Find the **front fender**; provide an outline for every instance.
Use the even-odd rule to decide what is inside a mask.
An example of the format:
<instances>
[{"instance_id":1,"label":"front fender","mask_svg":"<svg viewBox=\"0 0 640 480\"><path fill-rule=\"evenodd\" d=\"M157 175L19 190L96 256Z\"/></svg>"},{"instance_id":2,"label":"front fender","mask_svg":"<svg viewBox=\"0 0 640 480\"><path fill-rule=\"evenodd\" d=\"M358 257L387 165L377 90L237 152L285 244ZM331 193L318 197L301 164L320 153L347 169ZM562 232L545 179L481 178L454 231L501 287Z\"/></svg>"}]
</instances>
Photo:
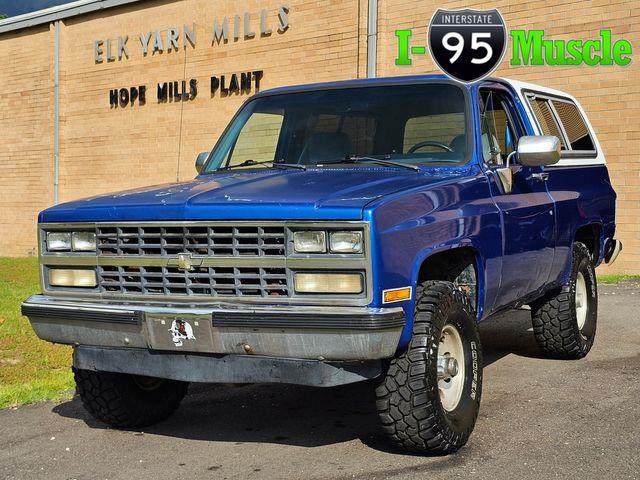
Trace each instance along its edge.
<instances>
[{"instance_id":1,"label":"front fender","mask_svg":"<svg viewBox=\"0 0 640 480\"><path fill-rule=\"evenodd\" d=\"M480 252L479 246L474 244L473 240L469 238L465 238L460 241L453 241L437 248L431 247L426 247L416 258L413 267L411 279L413 285L417 285L420 279L419 278L422 266L429 258L437 254L456 249L465 248L469 248L474 251L477 268L478 308L478 319L482 318L482 313L484 310L485 295L484 290L486 283L485 261Z\"/></svg>"},{"instance_id":2,"label":"front fender","mask_svg":"<svg viewBox=\"0 0 640 480\"><path fill-rule=\"evenodd\" d=\"M399 346L404 347L411 337L416 286L421 265L430 255L454 248L471 247L479 254L478 280L482 285L481 293L479 284L479 319L493 304L500 282L502 243L501 216L490 195L487 179L479 169L471 175L452 178L438 184L397 193L377 201L366 216L371 218L374 250L374 306L385 307L382 303L382 293L385 289L414 286L414 295L411 300L397 303L405 310L407 321Z\"/></svg>"}]
</instances>

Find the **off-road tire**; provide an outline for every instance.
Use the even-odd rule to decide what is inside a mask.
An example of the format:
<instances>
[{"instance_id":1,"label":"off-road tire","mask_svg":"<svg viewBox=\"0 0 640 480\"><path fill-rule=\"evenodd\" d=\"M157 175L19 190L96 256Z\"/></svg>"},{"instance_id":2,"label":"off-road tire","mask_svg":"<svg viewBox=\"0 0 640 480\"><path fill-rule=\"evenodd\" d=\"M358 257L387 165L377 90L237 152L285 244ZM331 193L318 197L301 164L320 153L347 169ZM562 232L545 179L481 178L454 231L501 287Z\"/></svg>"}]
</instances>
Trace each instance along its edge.
<instances>
[{"instance_id":1,"label":"off-road tire","mask_svg":"<svg viewBox=\"0 0 640 480\"><path fill-rule=\"evenodd\" d=\"M73 369L78 393L86 410L95 418L111 426L119 428L130 428L148 426L166 418L176 410L187 391L188 383L180 381L160 379L153 379L125 374L77 369ZM147 386L140 386L147 382Z\"/></svg>"},{"instance_id":2,"label":"off-road tire","mask_svg":"<svg viewBox=\"0 0 640 480\"><path fill-rule=\"evenodd\" d=\"M541 299L531 305L533 329L536 341L541 351L546 355L553 358L572 359L577 359L585 357L591 349L595 338L597 323L597 282L592 257L588 249L584 244L576 242L573 247L571 273L568 283L546 295ZM579 328L576 307L576 282L580 271L587 287L587 311L586 320L582 329Z\"/></svg>"},{"instance_id":3,"label":"off-road tire","mask_svg":"<svg viewBox=\"0 0 640 480\"><path fill-rule=\"evenodd\" d=\"M477 273L475 270L475 257L470 253L465 253L461 255L440 257L436 256L431 262L428 269L425 273L424 280L443 280L452 282L464 293L469 297L472 308L477 310ZM470 288L464 284L464 279L460 275L469 267L473 267L473 286Z\"/></svg>"},{"instance_id":4,"label":"off-road tire","mask_svg":"<svg viewBox=\"0 0 640 480\"><path fill-rule=\"evenodd\" d=\"M467 297L450 282L440 281L427 281L417 287L412 337L407 350L391 360L386 373L376 388L377 408L384 432L395 445L405 450L422 453L447 454L455 452L466 443L474 427L479 409L482 385L482 360L480 339L475 317ZM455 409L447 412L442 405L438 388L437 367L438 347L444 326L450 323L458 329L464 347L465 377L462 395Z\"/></svg>"}]
</instances>

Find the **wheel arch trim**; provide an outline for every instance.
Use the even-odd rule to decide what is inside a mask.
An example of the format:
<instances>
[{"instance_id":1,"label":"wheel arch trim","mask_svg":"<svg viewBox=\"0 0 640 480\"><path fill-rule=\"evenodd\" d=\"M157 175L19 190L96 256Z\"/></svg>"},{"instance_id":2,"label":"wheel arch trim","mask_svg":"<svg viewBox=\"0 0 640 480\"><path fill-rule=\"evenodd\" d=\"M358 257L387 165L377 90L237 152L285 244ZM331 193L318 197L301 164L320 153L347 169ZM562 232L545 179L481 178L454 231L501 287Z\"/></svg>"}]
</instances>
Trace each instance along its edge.
<instances>
[{"instance_id":1,"label":"wheel arch trim","mask_svg":"<svg viewBox=\"0 0 640 480\"><path fill-rule=\"evenodd\" d=\"M486 293L485 289L486 283L485 260L479 248L475 245L471 239L467 238L458 241L433 247L427 247L420 251L414 260L411 275L411 283L415 288L418 284L419 276L422 268L425 263L436 254L464 249L469 249L473 251L475 259L476 270L477 294L477 321L483 317ZM406 323L400 338L399 347L402 348L407 345L411 338L413 326L413 313L415 309L416 299L415 293L410 301L405 306L405 313Z\"/></svg>"}]
</instances>

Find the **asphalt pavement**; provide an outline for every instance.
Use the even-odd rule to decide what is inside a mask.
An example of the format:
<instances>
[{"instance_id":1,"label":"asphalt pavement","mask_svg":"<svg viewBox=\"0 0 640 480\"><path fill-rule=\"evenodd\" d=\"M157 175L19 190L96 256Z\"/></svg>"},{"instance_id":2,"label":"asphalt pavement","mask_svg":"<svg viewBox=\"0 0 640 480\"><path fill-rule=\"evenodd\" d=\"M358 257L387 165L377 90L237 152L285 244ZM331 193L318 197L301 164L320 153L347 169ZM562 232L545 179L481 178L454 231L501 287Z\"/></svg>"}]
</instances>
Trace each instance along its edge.
<instances>
[{"instance_id":1,"label":"asphalt pavement","mask_svg":"<svg viewBox=\"0 0 640 480\"><path fill-rule=\"evenodd\" d=\"M530 312L519 310L481 324L485 361L483 399L479 418L469 443L456 454L445 457L407 455L390 448L379 431L370 386L362 384L326 389L276 385L219 386L195 385L173 417L144 431L116 431L88 417L77 398L58 404L46 403L0 411L0 478L7 479L355 479L450 479L454 478L501 479L640 479L640 284L634 283L600 286L600 307L597 340L588 358L576 362L539 358L530 327Z\"/></svg>"}]
</instances>

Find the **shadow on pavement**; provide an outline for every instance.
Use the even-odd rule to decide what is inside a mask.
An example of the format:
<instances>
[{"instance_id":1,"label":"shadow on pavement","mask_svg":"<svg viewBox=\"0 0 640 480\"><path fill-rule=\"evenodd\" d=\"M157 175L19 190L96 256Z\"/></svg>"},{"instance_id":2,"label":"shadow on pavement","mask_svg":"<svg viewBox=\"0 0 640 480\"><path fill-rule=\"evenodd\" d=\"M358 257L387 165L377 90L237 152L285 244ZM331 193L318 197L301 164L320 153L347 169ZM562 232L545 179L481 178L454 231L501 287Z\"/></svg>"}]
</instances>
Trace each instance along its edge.
<instances>
[{"instance_id":1,"label":"shadow on pavement","mask_svg":"<svg viewBox=\"0 0 640 480\"><path fill-rule=\"evenodd\" d=\"M485 367L510 354L534 358L544 358L538 349L532 329L531 314L530 310L512 310L480 323L480 329Z\"/></svg>"},{"instance_id":2,"label":"shadow on pavement","mask_svg":"<svg viewBox=\"0 0 640 480\"><path fill-rule=\"evenodd\" d=\"M165 421L144 429L145 433L185 439L245 443L268 443L310 447L340 443L357 439L372 448L391 453L399 453L389 446L379 429L375 407L372 382L329 388L318 388L277 384L247 385L215 385L193 384L177 412ZM481 327L485 366L492 364L509 354L536 356L537 352L530 326L530 311L513 311L498 318L485 321ZM64 417L83 420L90 428L105 429L110 428L88 416L77 396L71 400L54 407L52 411Z\"/></svg>"}]
</instances>

